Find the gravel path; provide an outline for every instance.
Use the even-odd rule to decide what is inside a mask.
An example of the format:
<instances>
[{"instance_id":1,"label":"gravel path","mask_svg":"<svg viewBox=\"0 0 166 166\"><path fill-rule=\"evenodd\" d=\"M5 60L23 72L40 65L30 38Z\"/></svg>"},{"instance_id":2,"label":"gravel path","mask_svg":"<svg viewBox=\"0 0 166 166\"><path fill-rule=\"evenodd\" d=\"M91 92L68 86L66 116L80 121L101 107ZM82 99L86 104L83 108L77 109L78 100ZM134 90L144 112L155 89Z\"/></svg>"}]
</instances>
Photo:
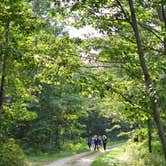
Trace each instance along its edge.
<instances>
[{"instance_id":1,"label":"gravel path","mask_svg":"<svg viewBox=\"0 0 166 166\"><path fill-rule=\"evenodd\" d=\"M47 165L44 166L90 166L96 157L97 157L103 153L105 152L100 151L96 152L90 151L88 152L86 152L79 154L68 157L67 157L60 159L57 160ZM121 144L111 146L106 152L110 151L113 148L117 146L119 146L124 143L119 143Z\"/></svg>"},{"instance_id":2,"label":"gravel path","mask_svg":"<svg viewBox=\"0 0 166 166\"><path fill-rule=\"evenodd\" d=\"M62 159L59 159L45 166L90 166L93 161L97 156L101 154L101 152L83 152L85 153L78 154L70 157L66 157Z\"/></svg>"},{"instance_id":3,"label":"gravel path","mask_svg":"<svg viewBox=\"0 0 166 166\"><path fill-rule=\"evenodd\" d=\"M86 156L85 156L79 159L73 163L73 166L90 166L95 158L101 154L100 152L97 152L90 155Z\"/></svg>"}]
</instances>

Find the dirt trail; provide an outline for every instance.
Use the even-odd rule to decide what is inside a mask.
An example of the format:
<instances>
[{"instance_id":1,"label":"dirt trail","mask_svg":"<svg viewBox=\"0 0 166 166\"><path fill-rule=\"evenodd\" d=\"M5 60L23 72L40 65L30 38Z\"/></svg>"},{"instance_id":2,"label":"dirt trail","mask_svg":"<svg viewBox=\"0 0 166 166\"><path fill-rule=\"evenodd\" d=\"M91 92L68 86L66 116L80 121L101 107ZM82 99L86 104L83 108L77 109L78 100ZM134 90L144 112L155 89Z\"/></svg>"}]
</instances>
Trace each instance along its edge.
<instances>
[{"instance_id":1,"label":"dirt trail","mask_svg":"<svg viewBox=\"0 0 166 166\"><path fill-rule=\"evenodd\" d=\"M66 157L61 159L59 159L47 165L44 166L90 166L96 157L97 157L103 153L105 152L100 151L96 152L88 151L90 152L85 152L80 154L74 155L70 157ZM117 146L116 144L115 146L111 146L111 149L108 149L106 152L110 151L113 147ZM122 144L118 144L118 146L120 145Z\"/></svg>"},{"instance_id":2,"label":"dirt trail","mask_svg":"<svg viewBox=\"0 0 166 166\"><path fill-rule=\"evenodd\" d=\"M66 157L62 159L59 159L47 165L44 166L90 166L95 158L103 153L104 152L100 152L100 151L98 152L86 152L79 154L69 157Z\"/></svg>"},{"instance_id":3,"label":"dirt trail","mask_svg":"<svg viewBox=\"0 0 166 166\"><path fill-rule=\"evenodd\" d=\"M90 155L85 156L75 161L72 165L75 166L90 166L95 158L101 154L101 152L97 152L95 153L94 153Z\"/></svg>"}]
</instances>

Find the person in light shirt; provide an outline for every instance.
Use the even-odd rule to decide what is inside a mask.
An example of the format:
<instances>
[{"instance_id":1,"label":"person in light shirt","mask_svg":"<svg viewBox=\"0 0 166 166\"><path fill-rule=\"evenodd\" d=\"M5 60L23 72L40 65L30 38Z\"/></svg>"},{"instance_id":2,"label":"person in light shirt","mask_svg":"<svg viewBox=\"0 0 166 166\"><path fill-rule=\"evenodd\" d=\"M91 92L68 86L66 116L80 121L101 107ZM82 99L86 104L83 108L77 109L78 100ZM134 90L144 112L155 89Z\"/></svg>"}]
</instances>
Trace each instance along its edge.
<instances>
[{"instance_id":1,"label":"person in light shirt","mask_svg":"<svg viewBox=\"0 0 166 166\"><path fill-rule=\"evenodd\" d=\"M107 139L106 135L104 135L102 136L103 148L105 152L106 149Z\"/></svg>"}]
</instances>

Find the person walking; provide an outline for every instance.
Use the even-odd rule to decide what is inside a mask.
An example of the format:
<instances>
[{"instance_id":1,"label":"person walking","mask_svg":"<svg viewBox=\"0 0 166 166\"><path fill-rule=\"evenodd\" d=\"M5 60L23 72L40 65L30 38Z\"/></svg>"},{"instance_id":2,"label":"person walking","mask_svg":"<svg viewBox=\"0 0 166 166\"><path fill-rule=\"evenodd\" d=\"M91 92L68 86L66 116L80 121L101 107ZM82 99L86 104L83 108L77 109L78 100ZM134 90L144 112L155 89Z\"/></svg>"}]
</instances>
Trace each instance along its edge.
<instances>
[{"instance_id":1,"label":"person walking","mask_svg":"<svg viewBox=\"0 0 166 166\"><path fill-rule=\"evenodd\" d=\"M91 151L94 150L95 146L94 140L94 138L95 140L94 135L91 140Z\"/></svg>"},{"instance_id":2,"label":"person walking","mask_svg":"<svg viewBox=\"0 0 166 166\"><path fill-rule=\"evenodd\" d=\"M96 134L94 137L94 151L100 150L99 149L98 142L99 144L98 136Z\"/></svg>"},{"instance_id":3,"label":"person walking","mask_svg":"<svg viewBox=\"0 0 166 166\"><path fill-rule=\"evenodd\" d=\"M87 145L88 143L89 150L91 150L92 142L92 138L90 136L88 139Z\"/></svg>"},{"instance_id":4,"label":"person walking","mask_svg":"<svg viewBox=\"0 0 166 166\"><path fill-rule=\"evenodd\" d=\"M106 135L104 135L102 136L103 148L105 152L106 149L107 139Z\"/></svg>"},{"instance_id":5,"label":"person walking","mask_svg":"<svg viewBox=\"0 0 166 166\"><path fill-rule=\"evenodd\" d=\"M102 145L103 139L102 141L102 136L99 136L98 139L98 149L101 150L102 150Z\"/></svg>"}]
</instances>

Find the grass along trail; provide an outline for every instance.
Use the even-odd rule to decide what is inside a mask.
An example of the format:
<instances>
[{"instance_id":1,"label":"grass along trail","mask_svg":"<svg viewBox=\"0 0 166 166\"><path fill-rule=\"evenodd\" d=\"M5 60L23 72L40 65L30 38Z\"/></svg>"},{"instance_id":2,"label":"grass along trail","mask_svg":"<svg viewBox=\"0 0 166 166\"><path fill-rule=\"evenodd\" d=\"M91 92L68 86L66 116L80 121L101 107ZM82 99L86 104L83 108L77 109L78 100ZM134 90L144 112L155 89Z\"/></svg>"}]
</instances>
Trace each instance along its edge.
<instances>
[{"instance_id":1,"label":"grass along trail","mask_svg":"<svg viewBox=\"0 0 166 166\"><path fill-rule=\"evenodd\" d=\"M130 166L133 164L128 160L128 156L127 158L125 151L126 147L126 144L122 143L123 144L120 144L112 146L109 152L105 154L101 155L93 161L92 166Z\"/></svg>"}]
</instances>

